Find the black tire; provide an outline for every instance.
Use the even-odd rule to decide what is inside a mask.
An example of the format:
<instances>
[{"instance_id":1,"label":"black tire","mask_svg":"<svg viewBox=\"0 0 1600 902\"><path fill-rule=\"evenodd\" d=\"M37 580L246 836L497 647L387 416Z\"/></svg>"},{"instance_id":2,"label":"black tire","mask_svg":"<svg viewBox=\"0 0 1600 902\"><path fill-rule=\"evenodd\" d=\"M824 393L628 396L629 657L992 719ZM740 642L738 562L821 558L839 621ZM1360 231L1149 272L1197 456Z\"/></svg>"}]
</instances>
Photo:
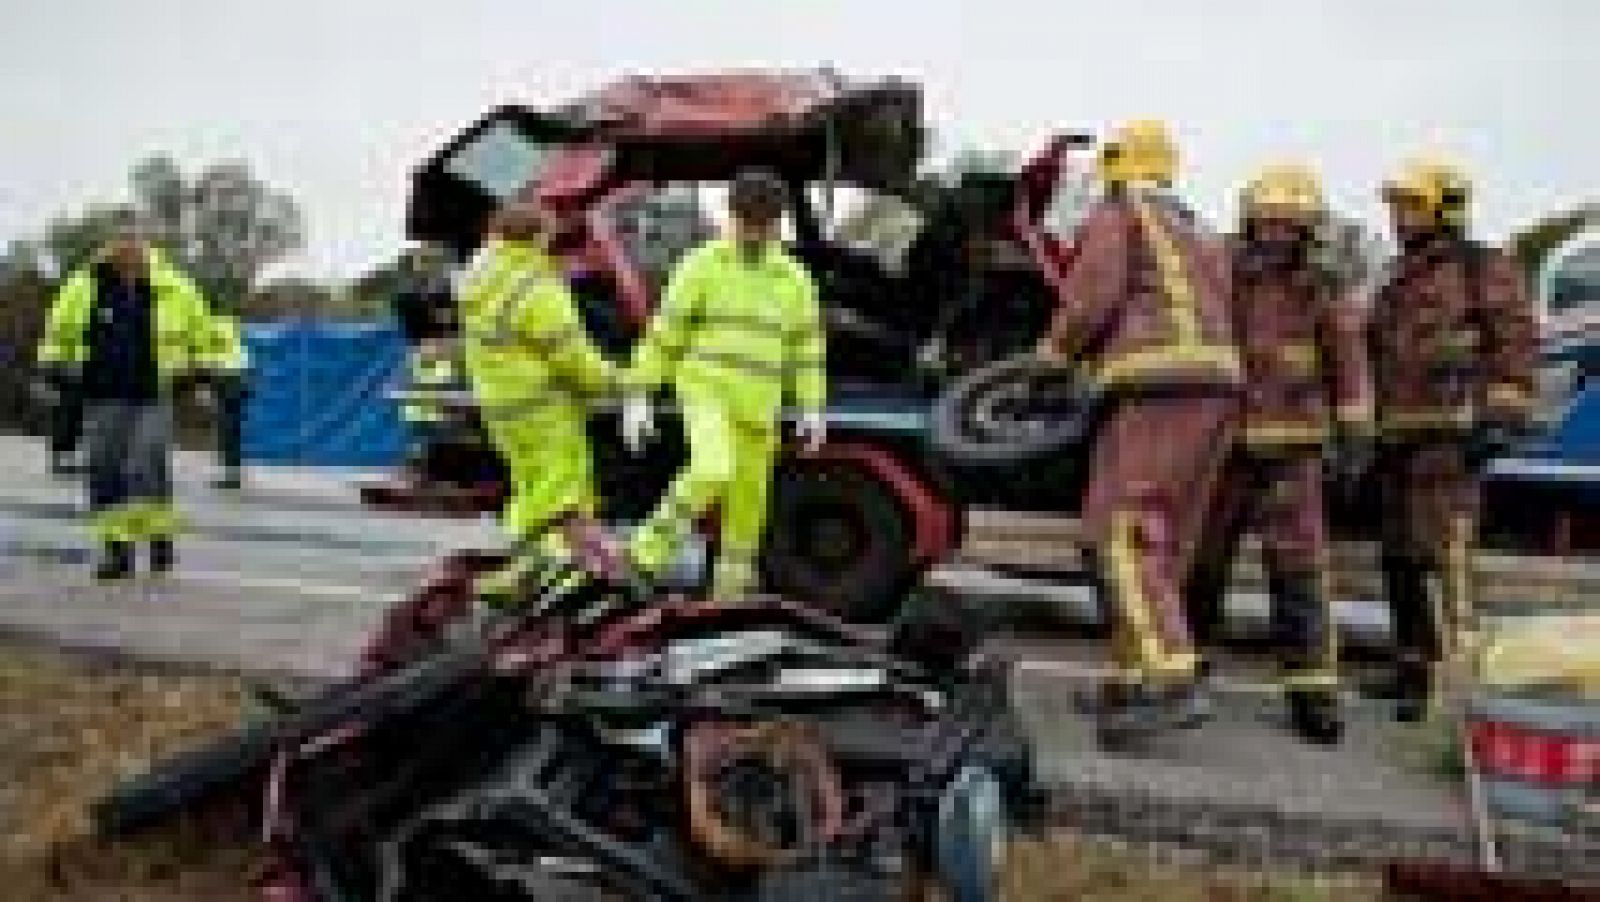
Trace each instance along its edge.
<instances>
[{"instance_id":1,"label":"black tire","mask_svg":"<svg viewBox=\"0 0 1600 902\"><path fill-rule=\"evenodd\" d=\"M1099 407L1097 394L1089 390L1066 368L1049 365L1031 354L1019 354L980 368L961 377L937 399L931 413L931 437L937 451L946 462L957 467L1008 467L1023 466L1063 455L1090 436Z\"/></svg>"},{"instance_id":2,"label":"black tire","mask_svg":"<svg viewBox=\"0 0 1600 902\"><path fill-rule=\"evenodd\" d=\"M107 838L124 837L161 824L231 794L253 805L254 777L263 774L276 747L278 719L269 719L244 726L235 732L162 762L152 771L124 782L92 806L92 817L98 834Z\"/></svg>"},{"instance_id":3,"label":"black tire","mask_svg":"<svg viewBox=\"0 0 1600 902\"><path fill-rule=\"evenodd\" d=\"M917 576L917 567L912 559L909 515L888 485L851 466L802 465L783 469L776 483L762 563L763 580L767 590L793 599L813 603L854 623L878 623L897 614L905 590Z\"/></svg>"}]
</instances>

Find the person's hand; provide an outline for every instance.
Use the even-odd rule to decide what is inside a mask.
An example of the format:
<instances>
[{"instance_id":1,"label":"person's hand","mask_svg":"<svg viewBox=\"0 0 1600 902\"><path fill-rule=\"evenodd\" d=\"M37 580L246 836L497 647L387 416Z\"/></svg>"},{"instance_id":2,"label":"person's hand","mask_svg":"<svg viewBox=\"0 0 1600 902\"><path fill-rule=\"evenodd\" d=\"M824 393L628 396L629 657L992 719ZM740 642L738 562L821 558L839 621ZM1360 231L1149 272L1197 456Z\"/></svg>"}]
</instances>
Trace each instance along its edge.
<instances>
[{"instance_id":1,"label":"person's hand","mask_svg":"<svg viewBox=\"0 0 1600 902\"><path fill-rule=\"evenodd\" d=\"M648 441L654 437L655 431L654 417L649 397L642 395L637 395L625 399L622 411L621 431L624 444L628 451L635 456L640 455Z\"/></svg>"},{"instance_id":2,"label":"person's hand","mask_svg":"<svg viewBox=\"0 0 1600 902\"><path fill-rule=\"evenodd\" d=\"M29 387L34 401L42 407L54 407L60 403L62 394L57 382L45 376L40 376L33 379Z\"/></svg>"},{"instance_id":3,"label":"person's hand","mask_svg":"<svg viewBox=\"0 0 1600 902\"><path fill-rule=\"evenodd\" d=\"M218 408L218 400L216 391L208 381L201 380L196 382L191 389L191 398L196 407L205 412L215 412Z\"/></svg>"},{"instance_id":4,"label":"person's hand","mask_svg":"<svg viewBox=\"0 0 1600 902\"><path fill-rule=\"evenodd\" d=\"M1496 459L1507 456L1533 437L1537 430L1524 419L1512 417L1491 417L1479 423L1474 429L1470 440L1471 448L1470 456L1473 469L1480 469Z\"/></svg>"},{"instance_id":5,"label":"person's hand","mask_svg":"<svg viewBox=\"0 0 1600 902\"><path fill-rule=\"evenodd\" d=\"M1053 335L1045 335L1036 344L1033 349L1033 356L1043 363L1050 365L1064 365L1067 361L1066 355L1063 351L1060 344Z\"/></svg>"},{"instance_id":6,"label":"person's hand","mask_svg":"<svg viewBox=\"0 0 1600 902\"><path fill-rule=\"evenodd\" d=\"M804 412L796 425L797 432L803 443L805 451L813 454L819 452L826 443L828 430L825 412L818 410Z\"/></svg>"}]
</instances>

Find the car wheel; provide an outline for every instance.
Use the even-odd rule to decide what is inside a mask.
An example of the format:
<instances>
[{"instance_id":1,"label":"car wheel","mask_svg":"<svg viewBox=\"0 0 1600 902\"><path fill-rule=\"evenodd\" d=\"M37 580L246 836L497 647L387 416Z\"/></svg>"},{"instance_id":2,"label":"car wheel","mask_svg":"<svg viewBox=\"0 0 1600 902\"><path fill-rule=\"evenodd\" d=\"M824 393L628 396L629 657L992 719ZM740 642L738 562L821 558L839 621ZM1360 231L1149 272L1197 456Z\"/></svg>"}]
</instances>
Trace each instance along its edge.
<instances>
[{"instance_id":1,"label":"car wheel","mask_svg":"<svg viewBox=\"0 0 1600 902\"><path fill-rule=\"evenodd\" d=\"M1001 781L990 769L980 766L964 767L939 800L934 837L935 871L945 890L949 902L993 902L998 898L1002 867L1009 834L1009 828Z\"/></svg>"},{"instance_id":2,"label":"car wheel","mask_svg":"<svg viewBox=\"0 0 1600 902\"><path fill-rule=\"evenodd\" d=\"M910 525L905 511L890 487L856 468L823 466L794 467L781 473L775 491L762 565L765 586L771 592L816 604L853 622L881 622L896 613L904 590L917 575L910 553Z\"/></svg>"}]
</instances>

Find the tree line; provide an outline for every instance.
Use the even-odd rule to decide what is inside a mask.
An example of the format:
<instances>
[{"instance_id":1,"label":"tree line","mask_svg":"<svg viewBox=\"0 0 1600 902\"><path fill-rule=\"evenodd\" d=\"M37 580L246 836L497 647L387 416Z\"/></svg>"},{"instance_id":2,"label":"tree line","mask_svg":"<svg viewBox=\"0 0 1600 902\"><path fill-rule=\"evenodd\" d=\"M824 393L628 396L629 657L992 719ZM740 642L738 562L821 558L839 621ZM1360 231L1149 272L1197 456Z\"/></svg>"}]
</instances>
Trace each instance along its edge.
<instances>
[{"instance_id":1,"label":"tree line","mask_svg":"<svg viewBox=\"0 0 1600 902\"><path fill-rule=\"evenodd\" d=\"M0 423L25 423L33 412L27 394L32 354L57 285L69 274L86 263L109 236L119 210L137 210L152 237L199 285L217 309L253 321L299 318L368 319L385 316L398 278L398 259L345 284L290 277L271 278L272 266L304 248L305 220L298 201L259 178L247 162L231 160L210 163L187 171L170 156L160 153L137 162L128 173L126 197L118 202L99 202L55 216L34 235L11 241L0 254Z\"/></svg>"}]
</instances>

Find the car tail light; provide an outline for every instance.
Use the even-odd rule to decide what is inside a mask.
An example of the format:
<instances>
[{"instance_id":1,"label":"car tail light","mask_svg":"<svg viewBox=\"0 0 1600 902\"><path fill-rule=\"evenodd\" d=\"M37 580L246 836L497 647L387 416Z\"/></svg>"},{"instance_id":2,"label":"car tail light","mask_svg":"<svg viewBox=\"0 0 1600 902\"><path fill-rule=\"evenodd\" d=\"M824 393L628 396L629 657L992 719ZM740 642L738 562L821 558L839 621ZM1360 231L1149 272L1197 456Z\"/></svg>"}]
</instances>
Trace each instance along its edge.
<instances>
[{"instance_id":1,"label":"car tail light","mask_svg":"<svg viewBox=\"0 0 1600 902\"><path fill-rule=\"evenodd\" d=\"M1600 782L1600 736L1577 736L1540 731L1500 722L1483 721L1472 724L1470 731L1473 753L1481 769L1488 775L1550 785L1582 785Z\"/></svg>"}]
</instances>

